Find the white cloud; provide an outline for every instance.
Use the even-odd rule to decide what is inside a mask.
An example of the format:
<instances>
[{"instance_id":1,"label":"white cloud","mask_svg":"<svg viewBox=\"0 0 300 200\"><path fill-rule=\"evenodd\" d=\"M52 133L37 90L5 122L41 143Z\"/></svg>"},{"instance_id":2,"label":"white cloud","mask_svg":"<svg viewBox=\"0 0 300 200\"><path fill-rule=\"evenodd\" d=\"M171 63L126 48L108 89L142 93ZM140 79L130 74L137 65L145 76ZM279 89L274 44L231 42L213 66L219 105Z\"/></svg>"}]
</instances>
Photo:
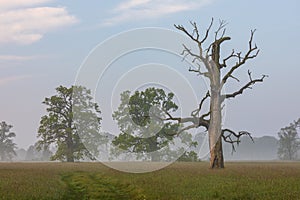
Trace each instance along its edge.
<instances>
[{"instance_id":1,"label":"white cloud","mask_svg":"<svg viewBox=\"0 0 300 200\"><path fill-rule=\"evenodd\" d=\"M26 56L10 55L0 55L0 62L3 61L27 61L32 60L36 58L35 56Z\"/></svg>"},{"instance_id":2,"label":"white cloud","mask_svg":"<svg viewBox=\"0 0 300 200\"><path fill-rule=\"evenodd\" d=\"M42 4L53 1L54 0L0 0L0 10L5 10L13 8L17 8L27 6L32 6Z\"/></svg>"},{"instance_id":3,"label":"white cloud","mask_svg":"<svg viewBox=\"0 0 300 200\"><path fill-rule=\"evenodd\" d=\"M103 21L103 25L115 25L123 22L140 20L156 18L162 17L162 16L171 14L190 10L194 10L209 3L214 0L163 0L165 1L157 0L128 0L119 4L114 8L112 12L114 16Z\"/></svg>"},{"instance_id":4,"label":"white cloud","mask_svg":"<svg viewBox=\"0 0 300 200\"><path fill-rule=\"evenodd\" d=\"M77 21L76 17L72 16L67 12L66 8L60 7L30 7L37 4L49 2L51 0L25 0L21 1L15 0L0 0L0 31L0 43L6 43L29 44L34 43L42 38L44 34L50 31L53 31L59 28L76 23Z\"/></svg>"},{"instance_id":5,"label":"white cloud","mask_svg":"<svg viewBox=\"0 0 300 200\"><path fill-rule=\"evenodd\" d=\"M24 79L31 78L31 76L27 75L20 75L18 76L14 76L2 78L0 78L0 87L16 81L22 80Z\"/></svg>"},{"instance_id":6,"label":"white cloud","mask_svg":"<svg viewBox=\"0 0 300 200\"><path fill-rule=\"evenodd\" d=\"M127 1L120 3L115 9L115 11L120 11L130 9L135 7L142 6L151 2L151 0L129 0L129 1L127 0Z\"/></svg>"}]
</instances>

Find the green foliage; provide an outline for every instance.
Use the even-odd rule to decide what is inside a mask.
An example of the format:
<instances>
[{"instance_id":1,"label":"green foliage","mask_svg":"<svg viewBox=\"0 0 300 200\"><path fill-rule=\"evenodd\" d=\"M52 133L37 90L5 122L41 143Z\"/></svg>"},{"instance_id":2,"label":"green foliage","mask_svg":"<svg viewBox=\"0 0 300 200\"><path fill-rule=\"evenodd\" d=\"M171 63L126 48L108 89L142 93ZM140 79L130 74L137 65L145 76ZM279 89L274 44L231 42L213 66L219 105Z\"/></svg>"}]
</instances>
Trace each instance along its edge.
<instances>
[{"instance_id":1,"label":"green foliage","mask_svg":"<svg viewBox=\"0 0 300 200\"><path fill-rule=\"evenodd\" d=\"M16 145L13 141L12 138L16 136L17 135L9 130L14 126L10 125L9 125L4 121L0 123L0 157L1 161L10 160L12 160L13 156L17 155L16 154L15 149L16 149Z\"/></svg>"},{"instance_id":2,"label":"green foliage","mask_svg":"<svg viewBox=\"0 0 300 200\"><path fill-rule=\"evenodd\" d=\"M78 200L76 199L85 200L92 199L111 200L115 200L119 199L126 200L146 200L145 195L138 189L129 184L123 183L119 181L103 175L98 173L77 172L64 175L62 180L66 183L67 187L67 191L64 197L66 199L73 200L71 199Z\"/></svg>"},{"instance_id":3,"label":"green foliage","mask_svg":"<svg viewBox=\"0 0 300 200\"><path fill-rule=\"evenodd\" d=\"M194 151L190 151L188 152L183 152L185 153L181 155L177 160L177 161L184 162L197 162L201 160L199 159L197 153Z\"/></svg>"},{"instance_id":4,"label":"green foliage","mask_svg":"<svg viewBox=\"0 0 300 200\"><path fill-rule=\"evenodd\" d=\"M280 159L287 160L293 160L297 159L297 153L300 149L300 139L298 134L298 130L300 127L300 118L299 120L292 123L288 126L284 128L282 128L278 134L279 138L279 142L278 155Z\"/></svg>"},{"instance_id":5,"label":"green foliage","mask_svg":"<svg viewBox=\"0 0 300 200\"><path fill-rule=\"evenodd\" d=\"M57 94L45 99L43 103L47 106L46 111L49 113L41 118L40 125L38 132L38 136L40 139L37 144L38 149L47 148L52 144L56 144L57 150L51 158L53 160L58 160L71 162L85 158L94 159L93 155L97 155L98 151L97 150L98 144L104 141L106 139L99 133L100 129L100 120L101 122L100 111L98 105L92 101L90 90L87 89L81 86L73 86L69 88L61 86L56 89ZM84 144L88 145L89 149L88 150Z\"/></svg>"},{"instance_id":6,"label":"green foliage","mask_svg":"<svg viewBox=\"0 0 300 200\"><path fill-rule=\"evenodd\" d=\"M166 122L166 119L169 113L174 112L179 108L174 101L174 93L168 93L167 95L163 89L153 88L148 88L143 91L137 91L131 96L129 91L126 91L121 94L121 102L118 108L118 110L113 113L113 117L117 122L121 132L118 137L113 140L113 144L122 150L129 152L137 153L137 157L147 159L149 158L153 161L160 161L163 156L165 160L170 160L172 156L178 156L169 148L170 144L174 144L174 138L180 127L177 123ZM182 133L177 138L187 145L191 145L192 143L191 137L186 137L187 133ZM117 155L120 152L115 151ZM183 139L184 137L189 139ZM143 153L148 153L147 155Z\"/></svg>"}]
</instances>

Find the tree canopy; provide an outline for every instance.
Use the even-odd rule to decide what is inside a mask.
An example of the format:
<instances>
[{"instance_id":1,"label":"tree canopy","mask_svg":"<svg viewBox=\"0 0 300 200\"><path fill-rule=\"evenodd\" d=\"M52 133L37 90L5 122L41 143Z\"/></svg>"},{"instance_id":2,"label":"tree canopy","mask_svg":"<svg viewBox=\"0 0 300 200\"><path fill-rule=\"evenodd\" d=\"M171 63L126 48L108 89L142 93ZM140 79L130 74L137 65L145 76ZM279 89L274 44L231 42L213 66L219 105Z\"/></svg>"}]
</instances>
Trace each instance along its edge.
<instances>
[{"instance_id":1,"label":"tree canopy","mask_svg":"<svg viewBox=\"0 0 300 200\"><path fill-rule=\"evenodd\" d=\"M299 158L297 154L300 149L300 143L299 132L298 132L300 128L300 118L299 120L292 123L288 126L281 129L278 134L279 138L279 142L278 155L280 159L287 160L295 160Z\"/></svg>"},{"instance_id":2,"label":"tree canopy","mask_svg":"<svg viewBox=\"0 0 300 200\"><path fill-rule=\"evenodd\" d=\"M175 141L174 136L178 133L179 125L175 123L163 121L168 117L168 113L175 112L178 108L174 100L174 93L167 93L167 95L163 89L153 88L148 88L143 91L137 91L131 95L129 91L126 91L121 94L121 102L118 108L118 110L113 113L113 118L116 120L121 131L120 135L113 140L113 144L122 150L134 153L137 153L137 158L138 156L149 158L153 161L157 161L174 159L174 157L178 157L184 152L184 148L176 148L174 144ZM193 145L191 135L187 133L183 133L177 137L178 141L186 145Z\"/></svg>"},{"instance_id":3,"label":"tree canopy","mask_svg":"<svg viewBox=\"0 0 300 200\"><path fill-rule=\"evenodd\" d=\"M100 120L101 122L100 111L98 105L92 101L91 91L81 86L72 86L69 88L63 86L59 86L56 90L57 94L45 99L43 103L47 106L46 110L48 114L42 117L40 122L40 126L38 130L38 134L39 140L37 144L38 149L47 148L52 144L54 144L57 150L51 158L53 160L58 160L70 162L74 162L74 160L78 160L86 158L93 160L98 153L98 145L105 139L100 133ZM83 144L88 144L89 149Z\"/></svg>"},{"instance_id":4,"label":"tree canopy","mask_svg":"<svg viewBox=\"0 0 300 200\"><path fill-rule=\"evenodd\" d=\"M9 125L4 121L3 120L0 124L0 157L1 161L10 160L16 155L15 148L16 150L16 145L13 141L13 139L16 135L15 133L10 131L10 129L14 126L10 125Z\"/></svg>"}]
</instances>

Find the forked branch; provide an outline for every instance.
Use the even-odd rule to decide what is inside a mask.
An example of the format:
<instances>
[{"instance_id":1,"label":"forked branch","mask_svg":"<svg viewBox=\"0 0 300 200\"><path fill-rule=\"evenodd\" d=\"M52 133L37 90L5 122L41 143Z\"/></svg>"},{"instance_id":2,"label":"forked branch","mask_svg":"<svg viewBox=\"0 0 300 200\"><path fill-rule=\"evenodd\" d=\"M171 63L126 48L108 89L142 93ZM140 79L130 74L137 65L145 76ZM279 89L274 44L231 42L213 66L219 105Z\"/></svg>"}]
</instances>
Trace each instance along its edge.
<instances>
[{"instance_id":1,"label":"forked branch","mask_svg":"<svg viewBox=\"0 0 300 200\"><path fill-rule=\"evenodd\" d=\"M208 91L205 96L205 98L204 96L200 103L198 109L195 110L190 114L194 117L198 116L206 99L207 99L211 96L210 95L209 91Z\"/></svg>"},{"instance_id":2,"label":"forked branch","mask_svg":"<svg viewBox=\"0 0 300 200\"><path fill-rule=\"evenodd\" d=\"M232 152L234 152L236 151L235 147L235 143L237 146L241 142L240 138L243 136L248 136L252 141L253 143L254 141L250 133L246 131L241 131L237 133L229 129L223 129L222 132L222 137L224 141L231 144L232 146ZM227 133L229 134L226 134Z\"/></svg>"},{"instance_id":3,"label":"forked branch","mask_svg":"<svg viewBox=\"0 0 300 200\"><path fill-rule=\"evenodd\" d=\"M208 37L210 31L213 24L213 19L212 19L210 24L205 33L204 37L201 40L200 37L200 33L198 29L197 24L194 22L190 22L193 27L193 31L191 32L190 32L183 27L185 26L179 25L174 25L175 27L176 28L184 33L191 39L195 42L197 43L198 48L199 52L196 53L192 52L192 50L188 48L184 45L184 49L182 53L183 57L184 56L183 60L184 59L188 56L192 56L193 58L193 63L197 60L201 62L203 62L206 67L209 66L208 57L204 56L203 54L203 50L202 46ZM207 74L209 73L204 73L200 75L204 75L208 77ZM195 72L200 72L200 70L195 70L197 71ZM189 71L195 71L194 69L193 69Z\"/></svg>"},{"instance_id":4,"label":"forked branch","mask_svg":"<svg viewBox=\"0 0 300 200\"><path fill-rule=\"evenodd\" d=\"M227 94L223 95L222 101L223 100L236 97L236 96L240 95L247 89L252 89L252 87L250 87L256 83L261 82L263 82L266 77L269 77L266 75L261 75L263 76L259 79L252 79L251 73L248 69L249 82L242 87L237 91L233 93L229 94Z\"/></svg>"},{"instance_id":5,"label":"forked branch","mask_svg":"<svg viewBox=\"0 0 300 200\"><path fill-rule=\"evenodd\" d=\"M185 127L181 130L175 134L174 135L182 133L182 132L193 128L204 127L207 129L208 129L210 122L210 121L204 118L210 114L208 112L200 117L196 117L196 116L182 118L180 117L173 117L170 113L165 111L165 113L167 116L167 118L160 120L169 121L177 121L178 125L179 124L191 123L192 124Z\"/></svg>"},{"instance_id":6,"label":"forked branch","mask_svg":"<svg viewBox=\"0 0 300 200\"><path fill-rule=\"evenodd\" d=\"M226 67L227 64L225 63L231 58L237 58L238 60L234 66L229 70L227 74L223 77L222 81L222 85L224 85L227 81L228 79L233 77L233 75L234 71L238 69L241 66L246 63L246 61L254 58L258 56L259 50L255 43L254 45L253 43L253 39L255 31L256 30L252 30L251 33L249 41L249 48L247 52L244 56L241 56L241 52L238 53L234 53L234 50L233 50L231 55L224 59L223 62L222 67Z\"/></svg>"},{"instance_id":7,"label":"forked branch","mask_svg":"<svg viewBox=\"0 0 300 200\"><path fill-rule=\"evenodd\" d=\"M211 22L203 38L204 39L200 39L200 34L198 30L197 24L194 22L189 22L191 23L193 27L193 31L192 34L188 31L181 25L175 25L174 23L175 28L181 31L187 35L187 36L200 45L202 45L208 37L210 30L213 24L213 17L211 21ZM196 34L196 36L193 35Z\"/></svg>"}]
</instances>

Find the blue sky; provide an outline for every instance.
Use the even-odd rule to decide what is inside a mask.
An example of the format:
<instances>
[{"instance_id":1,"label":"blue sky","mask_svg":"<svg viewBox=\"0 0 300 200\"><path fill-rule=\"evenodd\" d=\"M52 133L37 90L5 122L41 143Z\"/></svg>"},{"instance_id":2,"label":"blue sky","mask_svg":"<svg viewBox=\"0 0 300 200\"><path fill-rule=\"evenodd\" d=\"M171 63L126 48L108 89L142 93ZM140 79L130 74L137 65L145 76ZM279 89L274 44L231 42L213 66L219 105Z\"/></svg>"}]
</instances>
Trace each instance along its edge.
<instances>
[{"instance_id":1,"label":"blue sky","mask_svg":"<svg viewBox=\"0 0 300 200\"><path fill-rule=\"evenodd\" d=\"M250 1L218 0L172 0L160 1L156 0L92 1L21 0L1 0L0 5L0 68L2 72L0 76L1 104L0 120L12 124L17 135L16 141L19 147L26 148L35 142L40 117L45 114L45 108L41 103L45 97L54 94L54 88L60 85L70 85L74 83L77 71L85 58L96 45L115 34L135 28L152 27L160 27L174 30L173 24L182 24L189 28L189 20L196 21L203 30L208 26L211 18L227 20L227 35L231 36L232 40L224 45L224 49L230 53L232 47L245 52L251 29L257 28L255 40L261 51L258 58L245 66L237 75L245 78L247 69L251 69L254 75L268 74L269 78L262 84L255 86L253 90L248 91L242 96L228 102L226 112L226 125L236 130L249 130L254 136L271 135L275 136L280 128L287 125L299 116L300 110L299 80L300 68L297 60L300 50L299 38L300 33L299 12L300 2L296 0L282 1L264 1L254 0Z\"/></svg>"}]
</instances>

